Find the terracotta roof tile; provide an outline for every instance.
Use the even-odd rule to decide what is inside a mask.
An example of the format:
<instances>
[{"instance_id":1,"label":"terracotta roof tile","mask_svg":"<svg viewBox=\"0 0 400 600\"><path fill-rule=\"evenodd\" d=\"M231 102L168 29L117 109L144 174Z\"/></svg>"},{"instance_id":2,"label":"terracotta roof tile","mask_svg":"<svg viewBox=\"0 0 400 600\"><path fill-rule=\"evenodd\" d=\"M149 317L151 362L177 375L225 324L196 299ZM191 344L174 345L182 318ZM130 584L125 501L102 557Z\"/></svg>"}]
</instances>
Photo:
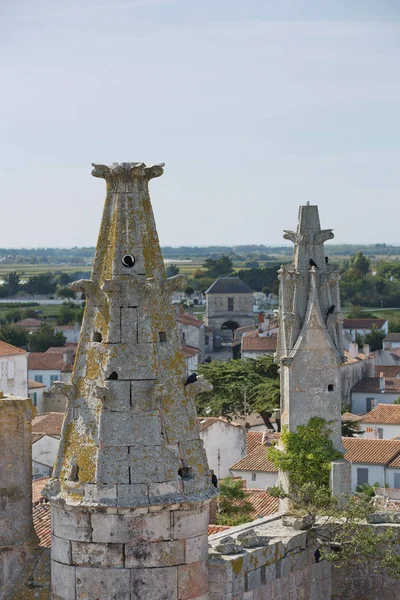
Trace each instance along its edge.
<instances>
[{"instance_id":1,"label":"terracotta roof tile","mask_svg":"<svg viewBox=\"0 0 400 600\"><path fill-rule=\"evenodd\" d=\"M205 292L205 294L240 294L238 293L252 294L252 290L238 277L219 277Z\"/></svg>"},{"instance_id":2,"label":"terracotta roof tile","mask_svg":"<svg viewBox=\"0 0 400 600\"><path fill-rule=\"evenodd\" d=\"M46 414L37 416L33 419L32 424L32 434L37 434L55 436L60 436L61 429L64 419L65 413L52 412Z\"/></svg>"},{"instance_id":3,"label":"terracotta roof tile","mask_svg":"<svg viewBox=\"0 0 400 600\"><path fill-rule=\"evenodd\" d=\"M375 366L375 377L380 377L380 373L383 373L384 378L396 378L400 373L400 365L396 366Z\"/></svg>"},{"instance_id":4,"label":"terracotta roof tile","mask_svg":"<svg viewBox=\"0 0 400 600\"><path fill-rule=\"evenodd\" d=\"M190 315L184 314L177 314L175 318L179 322L183 324L190 325L199 328L203 325L204 325L204 321L197 319L197 318Z\"/></svg>"},{"instance_id":5,"label":"terracotta roof tile","mask_svg":"<svg viewBox=\"0 0 400 600\"><path fill-rule=\"evenodd\" d=\"M387 466L390 468L399 468L400 466L400 454L398 454Z\"/></svg>"},{"instance_id":6,"label":"terracotta roof tile","mask_svg":"<svg viewBox=\"0 0 400 600\"><path fill-rule=\"evenodd\" d=\"M39 545L43 547L50 548L51 546L51 529L50 508L50 504L47 502L39 502L35 505L33 505L33 522L35 530L40 540Z\"/></svg>"},{"instance_id":7,"label":"terracotta roof tile","mask_svg":"<svg viewBox=\"0 0 400 600\"><path fill-rule=\"evenodd\" d=\"M32 480L32 502L35 503L43 499L42 493L41 493L44 487L47 483L49 481L49 477L42 477L44 478L40 478Z\"/></svg>"},{"instance_id":8,"label":"terracotta roof tile","mask_svg":"<svg viewBox=\"0 0 400 600\"><path fill-rule=\"evenodd\" d=\"M264 336L266 337L248 335L242 337L242 351L276 351L277 345L277 336Z\"/></svg>"},{"instance_id":9,"label":"terracotta roof tile","mask_svg":"<svg viewBox=\"0 0 400 600\"><path fill-rule=\"evenodd\" d=\"M266 443L267 435L266 437L266 432L260 431L248 431L247 434L247 454L251 453L255 448L261 445L265 445Z\"/></svg>"},{"instance_id":10,"label":"terracotta roof tile","mask_svg":"<svg viewBox=\"0 0 400 600\"><path fill-rule=\"evenodd\" d=\"M400 393L400 379L396 378L385 378L385 384L383 392L380 389L380 377L365 377L360 380L352 390L353 393L376 393L387 394Z\"/></svg>"},{"instance_id":11,"label":"terracotta roof tile","mask_svg":"<svg viewBox=\"0 0 400 600\"><path fill-rule=\"evenodd\" d=\"M28 357L28 370L58 370L62 372L72 372L73 368L73 364L69 365L64 362L63 357L63 353L37 353L31 352Z\"/></svg>"},{"instance_id":12,"label":"terracotta roof tile","mask_svg":"<svg viewBox=\"0 0 400 600\"><path fill-rule=\"evenodd\" d=\"M228 529L230 529L230 526L228 526L212 524L208 526L208 535L211 535L225 531Z\"/></svg>"},{"instance_id":13,"label":"terracotta roof tile","mask_svg":"<svg viewBox=\"0 0 400 600\"><path fill-rule=\"evenodd\" d=\"M32 434L32 444L33 444L43 437L44 434Z\"/></svg>"},{"instance_id":14,"label":"terracotta roof tile","mask_svg":"<svg viewBox=\"0 0 400 600\"><path fill-rule=\"evenodd\" d=\"M389 464L396 456L400 454L400 441L383 439L353 438L341 438L345 449L345 459L351 462L358 463L380 464L385 465Z\"/></svg>"},{"instance_id":15,"label":"terracotta roof tile","mask_svg":"<svg viewBox=\"0 0 400 600\"><path fill-rule=\"evenodd\" d=\"M28 389L32 389L45 388L46 386L45 384L31 380L28 380Z\"/></svg>"},{"instance_id":16,"label":"terracotta roof tile","mask_svg":"<svg viewBox=\"0 0 400 600\"><path fill-rule=\"evenodd\" d=\"M384 339L382 340L385 342L400 342L400 333L392 332L394 333L388 333Z\"/></svg>"},{"instance_id":17,"label":"terracotta roof tile","mask_svg":"<svg viewBox=\"0 0 400 600\"><path fill-rule=\"evenodd\" d=\"M48 354L64 354L64 352L71 352L71 350L76 350L78 346L78 343L70 342L66 342L65 346L57 347L52 347L48 348L45 353Z\"/></svg>"},{"instance_id":18,"label":"terracotta roof tile","mask_svg":"<svg viewBox=\"0 0 400 600\"><path fill-rule=\"evenodd\" d=\"M182 345L183 355L184 353L185 358L187 358L195 356L200 353L200 350L201 349L186 345Z\"/></svg>"},{"instance_id":19,"label":"terracotta roof tile","mask_svg":"<svg viewBox=\"0 0 400 600\"><path fill-rule=\"evenodd\" d=\"M16 322L15 325L24 328L38 327L43 326L44 322L38 319L34 318L27 318Z\"/></svg>"},{"instance_id":20,"label":"terracotta roof tile","mask_svg":"<svg viewBox=\"0 0 400 600\"><path fill-rule=\"evenodd\" d=\"M343 320L343 329L371 329L375 327L380 329L387 321L387 319L369 318L353 318L347 318Z\"/></svg>"},{"instance_id":21,"label":"terracotta roof tile","mask_svg":"<svg viewBox=\"0 0 400 600\"><path fill-rule=\"evenodd\" d=\"M268 472L279 472L275 466L272 462L267 459L267 450L265 446L259 445L242 459L231 466L231 470L255 471Z\"/></svg>"},{"instance_id":22,"label":"terracotta roof tile","mask_svg":"<svg viewBox=\"0 0 400 600\"><path fill-rule=\"evenodd\" d=\"M344 421L355 421L353 422L359 421L362 419L362 415L356 415L352 413L348 412L341 414L341 420Z\"/></svg>"},{"instance_id":23,"label":"terracotta roof tile","mask_svg":"<svg viewBox=\"0 0 400 600\"><path fill-rule=\"evenodd\" d=\"M246 501L250 502L253 506L253 509L249 515L249 521L268 516L273 514L279 511L279 500L269 495L266 490L256 489L246 489L246 499L237 503L239 506Z\"/></svg>"},{"instance_id":24,"label":"terracotta roof tile","mask_svg":"<svg viewBox=\"0 0 400 600\"><path fill-rule=\"evenodd\" d=\"M14 355L19 354L27 354L27 351L7 343L3 341L0 341L0 356Z\"/></svg>"},{"instance_id":25,"label":"terracotta roof tile","mask_svg":"<svg viewBox=\"0 0 400 600\"><path fill-rule=\"evenodd\" d=\"M400 405L394 404L378 404L375 408L365 415L360 418L361 423L380 424L387 424L400 425Z\"/></svg>"},{"instance_id":26,"label":"terracotta roof tile","mask_svg":"<svg viewBox=\"0 0 400 600\"><path fill-rule=\"evenodd\" d=\"M241 427L243 426L239 423L232 422L227 419L223 417L198 417L197 420L197 424L200 432L209 427L213 424L218 421L223 423L227 425L230 425L236 427Z\"/></svg>"}]
</instances>

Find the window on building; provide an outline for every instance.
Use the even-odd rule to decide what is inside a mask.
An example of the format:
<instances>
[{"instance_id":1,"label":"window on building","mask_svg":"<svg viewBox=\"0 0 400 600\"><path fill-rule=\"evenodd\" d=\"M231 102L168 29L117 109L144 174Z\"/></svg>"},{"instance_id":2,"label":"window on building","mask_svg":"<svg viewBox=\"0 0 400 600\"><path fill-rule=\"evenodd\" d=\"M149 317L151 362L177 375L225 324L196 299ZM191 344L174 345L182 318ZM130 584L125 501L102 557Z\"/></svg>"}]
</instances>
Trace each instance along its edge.
<instances>
[{"instance_id":1,"label":"window on building","mask_svg":"<svg viewBox=\"0 0 400 600\"><path fill-rule=\"evenodd\" d=\"M39 383L43 383L43 376L41 375L34 375L34 381Z\"/></svg>"},{"instance_id":2,"label":"window on building","mask_svg":"<svg viewBox=\"0 0 400 600\"><path fill-rule=\"evenodd\" d=\"M359 485L368 484L368 472L369 472L368 468L357 468L357 485Z\"/></svg>"},{"instance_id":3,"label":"window on building","mask_svg":"<svg viewBox=\"0 0 400 600\"><path fill-rule=\"evenodd\" d=\"M332 384L328 384L328 391L330 392L334 391L334 385Z\"/></svg>"},{"instance_id":4,"label":"window on building","mask_svg":"<svg viewBox=\"0 0 400 600\"><path fill-rule=\"evenodd\" d=\"M234 298L228 298L228 311L233 311L234 309Z\"/></svg>"},{"instance_id":5,"label":"window on building","mask_svg":"<svg viewBox=\"0 0 400 600\"><path fill-rule=\"evenodd\" d=\"M378 435L379 439L383 439L383 428L378 428Z\"/></svg>"},{"instance_id":6,"label":"window on building","mask_svg":"<svg viewBox=\"0 0 400 600\"><path fill-rule=\"evenodd\" d=\"M50 387L55 381L59 381L59 377L56 375L50 375Z\"/></svg>"},{"instance_id":7,"label":"window on building","mask_svg":"<svg viewBox=\"0 0 400 600\"><path fill-rule=\"evenodd\" d=\"M15 366L14 361L10 360L7 365L8 375L8 379L14 379L15 377Z\"/></svg>"},{"instance_id":8,"label":"window on building","mask_svg":"<svg viewBox=\"0 0 400 600\"><path fill-rule=\"evenodd\" d=\"M32 395L32 400L35 407L37 406L37 394L35 391Z\"/></svg>"},{"instance_id":9,"label":"window on building","mask_svg":"<svg viewBox=\"0 0 400 600\"><path fill-rule=\"evenodd\" d=\"M400 473L394 473L394 488L399 489L400 489Z\"/></svg>"},{"instance_id":10,"label":"window on building","mask_svg":"<svg viewBox=\"0 0 400 600\"><path fill-rule=\"evenodd\" d=\"M252 481L256 481L256 473L252 473Z\"/></svg>"},{"instance_id":11,"label":"window on building","mask_svg":"<svg viewBox=\"0 0 400 600\"><path fill-rule=\"evenodd\" d=\"M376 399L367 397L366 400L366 412L369 412L375 408L375 400Z\"/></svg>"}]
</instances>

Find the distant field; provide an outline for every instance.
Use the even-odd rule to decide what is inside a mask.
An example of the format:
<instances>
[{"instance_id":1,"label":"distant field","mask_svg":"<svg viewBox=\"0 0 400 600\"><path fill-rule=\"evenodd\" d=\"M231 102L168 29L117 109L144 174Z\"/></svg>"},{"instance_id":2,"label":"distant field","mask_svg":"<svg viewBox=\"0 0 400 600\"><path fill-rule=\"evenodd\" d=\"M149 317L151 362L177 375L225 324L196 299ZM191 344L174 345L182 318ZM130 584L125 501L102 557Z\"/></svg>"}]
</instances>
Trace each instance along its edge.
<instances>
[{"instance_id":1,"label":"distant field","mask_svg":"<svg viewBox=\"0 0 400 600\"><path fill-rule=\"evenodd\" d=\"M62 265L40 264L36 265L19 263L9 264L0 263L0 277L4 277L5 274L11 272L18 272L22 276L26 275L29 276L47 272L61 272L70 273L72 272L91 271L91 266L67 265Z\"/></svg>"},{"instance_id":2,"label":"distant field","mask_svg":"<svg viewBox=\"0 0 400 600\"><path fill-rule=\"evenodd\" d=\"M12 309L9 307L5 307L0 304L0 320L4 319L6 314L8 311L16 309L23 311L26 310L34 310L39 312L38 317L47 321L54 322L57 318L59 314L62 304L58 305L50 305L28 306L20 306L16 305Z\"/></svg>"}]
</instances>

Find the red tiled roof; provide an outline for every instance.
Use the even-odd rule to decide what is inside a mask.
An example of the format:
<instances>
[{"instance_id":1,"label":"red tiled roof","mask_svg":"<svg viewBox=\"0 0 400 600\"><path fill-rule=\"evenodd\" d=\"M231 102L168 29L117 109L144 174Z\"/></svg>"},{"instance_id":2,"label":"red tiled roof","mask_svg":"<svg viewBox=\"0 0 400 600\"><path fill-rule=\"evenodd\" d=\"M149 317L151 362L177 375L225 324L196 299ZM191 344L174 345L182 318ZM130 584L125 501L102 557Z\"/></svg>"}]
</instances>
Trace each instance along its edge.
<instances>
[{"instance_id":1,"label":"red tiled roof","mask_svg":"<svg viewBox=\"0 0 400 600\"><path fill-rule=\"evenodd\" d=\"M37 441L43 437L43 434L32 434L32 444L33 444Z\"/></svg>"},{"instance_id":2,"label":"red tiled roof","mask_svg":"<svg viewBox=\"0 0 400 600\"><path fill-rule=\"evenodd\" d=\"M27 318L16 322L15 325L16 325L23 328L30 328L43 326L44 322L38 319L34 318Z\"/></svg>"},{"instance_id":3,"label":"red tiled roof","mask_svg":"<svg viewBox=\"0 0 400 600\"><path fill-rule=\"evenodd\" d=\"M29 354L28 359L28 370L52 370L64 372L72 372L73 368L73 364L69 365L64 362L63 358L63 354L55 353L36 353L34 352Z\"/></svg>"},{"instance_id":4,"label":"red tiled roof","mask_svg":"<svg viewBox=\"0 0 400 600\"><path fill-rule=\"evenodd\" d=\"M261 445L265 445L266 439L267 439L266 432L260 431L248 431L247 434L247 454L251 453L256 447Z\"/></svg>"},{"instance_id":5,"label":"red tiled roof","mask_svg":"<svg viewBox=\"0 0 400 600\"><path fill-rule=\"evenodd\" d=\"M237 502L239 506L246 501L251 503L253 505L253 509L249 515L249 521L268 516L278 512L279 508L279 499L270 496L266 490L256 489L246 489L246 496L245 500Z\"/></svg>"},{"instance_id":6,"label":"red tiled roof","mask_svg":"<svg viewBox=\"0 0 400 600\"><path fill-rule=\"evenodd\" d=\"M71 350L76 350L78 345L78 343L72 342L68 342L64 345L66 346L56 347L51 347L44 353L49 354L64 354L65 351L71 352Z\"/></svg>"},{"instance_id":7,"label":"red tiled roof","mask_svg":"<svg viewBox=\"0 0 400 600\"><path fill-rule=\"evenodd\" d=\"M400 333L392 332L393 333L388 333L384 339L382 340L385 342L400 342Z\"/></svg>"},{"instance_id":8,"label":"red tiled roof","mask_svg":"<svg viewBox=\"0 0 400 600\"><path fill-rule=\"evenodd\" d=\"M231 466L231 470L253 471L270 472L278 472L278 470L272 462L267 459L267 450L265 446L258 445L254 450L249 453L242 459L237 462Z\"/></svg>"},{"instance_id":9,"label":"red tiled roof","mask_svg":"<svg viewBox=\"0 0 400 600\"><path fill-rule=\"evenodd\" d=\"M42 493L41 493L44 487L47 483L49 481L49 477L42 477L44 478L40 478L32 480L32 502L35 503L39 501L43 498Z\"/></svg>"},{"instance_id":10,"label":"red tiled roof","mask_svg":"<svg viewBox=\"0 0 400 600\"><path fill-rule=\"evenodd\" d=\"M383 393L381 394L389 393L393 394L396 393L400 393L400 379L396 378L385 378L385 383L383 392L380 389L380 377L364 377L356 384L352 391L354 393Z\"/></svg>"},{"instance_id":11,"label":"red tiled roof","mask_svg":"<svg viewBox=\"0 0 400 600\"><path fill-rule=\"evenodd\" d=\"M387 319L369 318L347 318L343 320L343 329L363 329L382 328L387 321Z\"/></svg>"},{"instance_id":12,"label":"red tiled roof","mask_svg":"<svg viewBox=\"0 0 400 600\"><path fill-rule=\"evenodd\" d=\"M208 526L208 535L211 535L225 531L228 529L230 529L230 526L226 526L213 524Z\"/></svg>"},{"instance_id":13,"label":"red tiled roof","mask_svg":"<svg viewBox=\"0 0 400 600\"><path fill-rule=\"evenodd\" d=\"M183 355L184 353L185 358L189 358L197 355L201 351L199 350L201 349L186 345L182 345Z\"/></svg>"},{"instance_id":14,"label":"red tiled roof","mask_svg":"<svg viewBox=\"0 0 400 600\"><path fill-rule=\"evenodd\" d=\"M32 434L37 434L55 436L60 436L61 429L63 422L65 413L52 412L46 414L37 416L33 419L32 424Z\"/></svg>"},{"instance_id":15,"label":"red tiled roof","mask_svg":"<svg viewBox=\"0 0 400 600\"><path fill-rule=\"evenodd\" d=\"M356 415L352 413L348 412L341 414L341 420L344 421L355 421L353 422L359 421L362 419L362 415Z\"/></svg>"},{"instance_id":16,"label":"red tiled roof","mask_svg":"<svg viewBox=\"0 0 400 600\"><path fill-rule=\"evenodd\" d=\"M51 531L50 508L50 504L47 502L39 502L35 505L33 505L33 522L35 530L40 540L39 545L43 547L50 548L51 546Z\"/></svg>"},{"instance_id":17,"label":"red tiled roof","mask_svg":"<svg viewBox=\"0 0 400 600\"><path fill-rule=\"evenodd\" d=\"M0 356L14 355L19 354L26 354L28 353L24 350L0 340Z\"/></svg>"},{"instance_id":18,"label":"red tiled roof","mask_svg":"<svg viewBox=\"0 0 400 600\"><path fill-rule=\"evenodd\" d=\"M375 377L380 377L380 374L383 373L383 376L389 378L395 378L399 375L400 371L400 365L396 366L375 366Z\"/></svg>"},{"instance_id":19,"label":"red tiled roof","mask_svg":"<svg viewBox=\"0 0 400 600\"><path fill-rule=\"evenodd\" d=\"M351 462L388 465L396 456L400 454L400 441L396 440L379 439L359 438L353 437L355 438L341 438L345 449L345 459Z\"/></svg>"},{"instance_id":20,"label":"red tiled roof","mask_svg":"<svg viewBox=\"0 0 400 600\"><path fill-rule=\"evenodd\" d=\"M35 389L42 388L46 387L46 385L42 383L31 380L28 380L28 389Z\"/></svg>"},{"instance_id":21,"label":"red tiled roof","mask_svg":"<svg viewBox=\"0 0 400 600\"><path fill-rule=\"evenodd\" d=\"M242 351L276 351L277 345L277 336L266 336L264 337L247 335L242 337Z\"/></svg>"},{"instance_id":22,"label":"red tiled roof","mask_svg":"<svg viewBox=\"0 0 400 600\"><path fill-rule=\"evenodd\" d=\"M204 325L204 321L200 320L195 317L191 316L192 315L178 313L176 316L176 321L178 321L182 323L183 324L190 325L198 328Z\"/></svg>"},{"instance_id":23,"label":"red tiled roof","mask_svg":"<svg viewBox=\"0 0 400 600\"><path fill-rule=\"evenodd\" d=\"M398 454L387 466L390 468L399 468L400 466L400 454Z\"/></svg>"},{"instance_id":24,"label":"red tiled roof","mask_svg":"<svg viewBox=\"0 0 400 600\"><path fill-rule=\"evenodd\" d=\"M375 408L358 420L362 423L377 424L387 424L400 425L400 405L392 404L378 404Z\"/></svg>"}]
</instances>

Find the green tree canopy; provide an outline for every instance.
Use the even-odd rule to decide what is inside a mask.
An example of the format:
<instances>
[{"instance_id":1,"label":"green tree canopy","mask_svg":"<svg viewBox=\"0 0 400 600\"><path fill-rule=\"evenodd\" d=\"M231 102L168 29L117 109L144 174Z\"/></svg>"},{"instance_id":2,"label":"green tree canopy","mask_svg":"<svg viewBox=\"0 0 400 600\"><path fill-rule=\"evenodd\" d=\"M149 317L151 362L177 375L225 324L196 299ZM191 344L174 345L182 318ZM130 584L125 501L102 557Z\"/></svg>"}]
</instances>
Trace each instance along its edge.
<instances>
[{"instance_id":1,"label":"green tree canopy","mask_svg":"<svg viewBox=\"0 0 400 600\"><path fill-rule=\"evenodd\" d=\"M0 329L0 339L5 342L17 347L28 346L28 335L24 329L11 323L4 323Z\"/></svg>"},{"instance_id":2,"label":"green tree canopy","mask_svg":"<svg viewBox=\"0 0 400 600\"><path fill-rule=\"evenodd\" d=\"M227 276L231 274L233 270L233 264L231 258L228 256L224 255L217 259L210 258L206 259L204 263L205 273L206 277L211 277L215 278L223 276Z\"/></svg>"},{"instance_id":3,"label":"green tree canopy","mask_svg":"<svg viewBox=\"0 0 400 600\"><path fill-rule=\"evenodd\" d=\"M280 384L277 364L273 362L273 357L269 355L264 355L255 359L246 359L223 361L214 361L210 363L200 365L198 370L213 386L213 391L201 393L196 396L196 405L198 414L211 416L228 415L242 416L254 412L259 412L268 427L273 428L269 420L274 410L279 408L280 392Z\"/></svg>"},{"instance_id":4,"label":"green tree canopy","mask_svg":"<svg viewBox=\"0 0 400 600\"><path fill-rule=\"evenodd\" d=\"M166 268L166 273L167 277L172 277L178 275L180 271L179 270L179 269L175 264L171 263Z\"/></svg>"},{"instance_id":5,"label":"green tree canopy","mask_svg":"<svg viewBox=\"0 0 400 600\"><path fill-rule=\"evenodd\" d=\"M29 343L31 352L44 352L50 347L60 347L65 345L66 339L62 332L55 332L53 328L49 324L45 323L40 328L37 332L32 333L29 337Z\"/></svg>"},{"instance_id":6,"label":"green tree canopy","mask_svg":"<svg viewBox=\"0 0 400 600\"><path fill-rule=\"evenodd\" d=\"M355 256L351 256L349 261L350 265L350 268L353 268L361 272L365 276L369 271L371 262L369 258L365 256L362 251L358 251Z\"/></svg>"},{"instance_id":7,"label":"green tree canopy","mask_svg":"<svg viewBox=\"0 0 400 600\"><path fill-rule=\"evenodd\" d=\"M4 284L7 291L8 296L13 296L19 291L21 287L20 282L20 274L14 271L6 274L4 278Z\"/></svg>"},{"instance_id":8,"label":"green tree canopy","mask_svg":"<svg viewBox=\"0 0 400 600\"><path fill-rule=\"evenodd\" d=\"M249 514L254 510L253 505L246 498L246 491L242 485L243 481L240 479L235 479L232 477L228 477L219 481L220 494L219 513L217 520L218 524L230 525L232 526L244 523L250 520Z\"/></svg>"}]
</instances>

